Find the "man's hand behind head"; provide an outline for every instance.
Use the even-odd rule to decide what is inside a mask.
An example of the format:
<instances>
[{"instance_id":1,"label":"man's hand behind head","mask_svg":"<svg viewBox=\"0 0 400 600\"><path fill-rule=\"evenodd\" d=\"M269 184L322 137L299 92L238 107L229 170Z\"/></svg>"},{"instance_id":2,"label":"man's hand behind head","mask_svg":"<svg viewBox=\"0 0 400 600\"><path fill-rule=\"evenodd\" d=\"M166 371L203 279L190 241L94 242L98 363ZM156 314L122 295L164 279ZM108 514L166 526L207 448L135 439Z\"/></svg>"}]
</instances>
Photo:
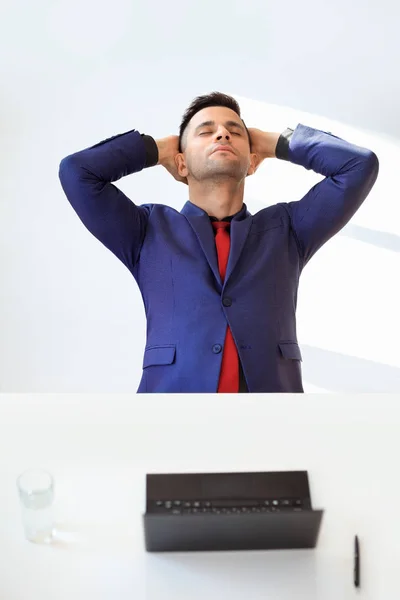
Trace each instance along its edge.
<instances>
[{"instance_id":1,"label":"man's hand behind head","mask_svg":"<svg viewBox=\"0 0 400 600\"><path fill-rule=\"evenodd\" d=\"M160 139L156 141L159 153L159 159L157 164L161 164L174 178L176 180L188 185L187 177L184 178L179 175L175 160L175 156L179 153L179 136L175 135L172 135L165 138Z\"/></svg>"}]
</instances>

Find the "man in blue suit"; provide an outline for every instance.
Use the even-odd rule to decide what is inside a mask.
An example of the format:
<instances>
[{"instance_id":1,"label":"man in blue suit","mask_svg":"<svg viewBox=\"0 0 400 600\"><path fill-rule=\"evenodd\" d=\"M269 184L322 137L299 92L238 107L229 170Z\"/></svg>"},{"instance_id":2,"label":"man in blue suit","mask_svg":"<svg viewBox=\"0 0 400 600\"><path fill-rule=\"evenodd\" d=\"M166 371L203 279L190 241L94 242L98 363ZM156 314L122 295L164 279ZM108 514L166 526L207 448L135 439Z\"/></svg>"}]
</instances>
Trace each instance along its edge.
<instances>
[{"instance_id":1,"label":"man in blue suit","mask_svg":"<svg viewBox=\"0 0 400 600\"><path fill-rule=\"evenodd\" d=\"M302 392L301 355L296 333L296 307L299 278L303 268L316 251L348 222L368 195L377 178L379 166L377 157L372 151L347 142L329 133L300 124L280 134L247 128L240 116L240 108L235 99L218 92L195 98L183 117L179 134L158 140L134 130L113 137L68 156L61 161L59 175L66 196L86 228L125 264L137 282L143 298L147 321L147 336L139 392L211 393L220 392ZM324 179L312 187L304 197L288 203L278 203L251 215L243 201L245 178L253 174L264 159L274 157L286 160L323 175ZM136 205L112 183L127 175L162 164L176 180L188 185L189 199L180 212L162 204Z\"/></svg>"}]
</instances>

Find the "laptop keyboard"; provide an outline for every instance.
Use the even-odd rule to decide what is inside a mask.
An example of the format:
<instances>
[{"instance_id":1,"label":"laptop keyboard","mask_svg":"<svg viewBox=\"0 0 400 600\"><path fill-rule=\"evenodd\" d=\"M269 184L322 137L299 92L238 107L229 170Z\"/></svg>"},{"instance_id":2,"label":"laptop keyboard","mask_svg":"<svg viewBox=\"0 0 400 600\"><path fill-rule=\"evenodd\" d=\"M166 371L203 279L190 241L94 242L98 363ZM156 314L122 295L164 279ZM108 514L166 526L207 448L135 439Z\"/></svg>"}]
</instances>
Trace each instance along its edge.
<instances>
[{"instance_id":1,"label":"laptop keyboard","mask_svg":"<svg viewBox=\"0 0 400 600\"><path fill-rule=\"evenodd\" d=\"M186 514L229 514L260 513L286 511L301 511L304 507L302 500L298 498L290 498L280 499L273 498L261 500L259 499L253 500L225 500L221 499L205 501L195 500L159 500L152 502L149 508L152 513L177 515Z\"/></svg>"}]
</instances>

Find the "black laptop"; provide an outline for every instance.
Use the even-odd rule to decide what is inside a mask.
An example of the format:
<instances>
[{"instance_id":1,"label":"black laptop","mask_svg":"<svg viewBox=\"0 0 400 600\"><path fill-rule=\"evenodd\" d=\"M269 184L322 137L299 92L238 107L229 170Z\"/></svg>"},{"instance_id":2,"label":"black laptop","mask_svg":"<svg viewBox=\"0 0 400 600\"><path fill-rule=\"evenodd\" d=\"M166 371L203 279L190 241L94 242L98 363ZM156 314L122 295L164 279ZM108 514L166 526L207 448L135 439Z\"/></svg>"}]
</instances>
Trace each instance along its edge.
<instances>
[{"instance_id":1,"label":"black laptop","mask_svg":"<svg viewBox=\"0 0 400 600\"><path fill-rule=\"evenodd\" d=\"M324 511L312 509L307 471L284 472L203 473L193 474L148 474L146 479L146 512L143 516L145 547L148 552L284 549L315 548Z\"/></svg>"}]
</instances>

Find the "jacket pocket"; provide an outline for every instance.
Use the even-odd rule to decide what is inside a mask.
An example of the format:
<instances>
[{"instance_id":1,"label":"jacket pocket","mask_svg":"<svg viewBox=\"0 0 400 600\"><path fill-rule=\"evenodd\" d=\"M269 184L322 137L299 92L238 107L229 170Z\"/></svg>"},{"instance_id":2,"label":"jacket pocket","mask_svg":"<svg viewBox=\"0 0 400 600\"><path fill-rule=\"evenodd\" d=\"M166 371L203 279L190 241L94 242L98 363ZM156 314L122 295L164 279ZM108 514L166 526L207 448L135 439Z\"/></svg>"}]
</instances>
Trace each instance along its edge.
<instances>
[{"instance_id":1,"label":"jacket pocket","mask_svg":"<svg viewBox=\"0 0 400 600\"><path fill-rule=\"evenodd\" d=\"M143 363L143 369L150 366L161 365L168 365L173 363L175 359L176 349L175 345L166 345L162 346L150 346L145 349Z\"/></svg>"},{"instance_id":2,"label":"jacket pocket","mask_svg":"<svg viewBox=\"0 0 400 600\"><path fill-rule=\"evenodd\" d=\"M302 361L302 357L299 345L295 342L279 342L278 345L282 354L283 358L287 359L296 360Z\"/></svg>"}]
</instances>

